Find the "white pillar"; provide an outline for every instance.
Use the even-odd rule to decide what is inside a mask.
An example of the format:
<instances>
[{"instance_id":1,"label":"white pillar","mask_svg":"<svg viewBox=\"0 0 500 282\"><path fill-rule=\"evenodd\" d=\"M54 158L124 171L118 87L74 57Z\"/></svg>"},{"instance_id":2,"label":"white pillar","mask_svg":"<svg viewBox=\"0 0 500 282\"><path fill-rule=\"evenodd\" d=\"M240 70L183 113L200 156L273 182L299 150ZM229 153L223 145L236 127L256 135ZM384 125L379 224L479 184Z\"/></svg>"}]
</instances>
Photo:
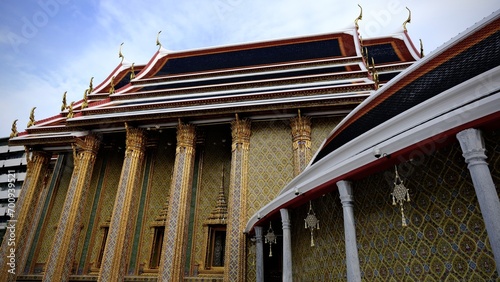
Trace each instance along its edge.
<instances>
[{"instance_id":1,"label":"white pillar","mask_svg":"<svg viewBox=\"0 0 500 282\"><path fill-rule=\"evenodd\" d=\"M289 282L293 281L292 274L292 262L291 239L291 235L290 226L291 226L290 222L288 209L280 209L281 216L282 220L283 238L283 266L282 281Z\"/></svg>"},{"instance_id":2,"label":"white pillar","mask_svg":"<svg viewBox=\"0 0 500 282\"><path fill-rule=\"evenodd\" d=\"M469 169L480 207L496 263L497 272L500 273L500 203L498 195L496 191L486 159L485 150L480 131L475 129L467 129L457 133L457 138L460 143L464 157Z\"/></svg>"},{"instance_id":3,"label":"white pillar","mask_svg":"<svg viewBox=\"0 0 500 282\"><path fill-rule=\"evenodd\" d=\"M264 256L263 245L262 228L261 226L257 226L253 229L255 230L256 248L256 282L264 282Z\"/></svg>"},{"instance_id":4,"label":"white pillar","mask_svg":"<svg viewBox=\"0 0 500 282\"><path fill-rule=\"evenodd\" d=\"M361 276L359 262L357 245L356 240L356 235L354 218L353 207L353 202L352 189L351 182L342 180L342 181L337 182L337 184L340 195L341 202L343 207L345 239L346 255L347 277L348 282L357 282L361 281Z\"/></svg>"}]
</instances>

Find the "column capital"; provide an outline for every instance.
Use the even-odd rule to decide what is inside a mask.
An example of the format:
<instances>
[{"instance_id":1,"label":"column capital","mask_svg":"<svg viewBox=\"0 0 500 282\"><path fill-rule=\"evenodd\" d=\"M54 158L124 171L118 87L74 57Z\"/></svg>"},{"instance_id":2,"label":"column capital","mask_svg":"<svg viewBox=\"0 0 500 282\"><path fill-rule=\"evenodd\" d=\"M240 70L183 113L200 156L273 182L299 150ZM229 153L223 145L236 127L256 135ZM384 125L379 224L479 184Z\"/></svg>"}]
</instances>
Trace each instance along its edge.
<instances>
[{"instance_id":1,"label":"column capital","mask_svg":"<svg viewBox=\"0 0 500 282\"><path fill-rule=\"evenodd\" d=\"M282 228L285 229L290 229L291 225L291 221L290 221L288 209L280 209L280 211L282 222Z\"/></svg>"},{"instance_id":2,"label":"column capital","mask_svg":"<svg viewBox=\"0 0 500 282\"><path fill-rule=\"evenodd\" d=\"M232 138L232 150L234 150L239 146L243 146L243 148L247 150L249 147L251 132L251 123L250 121L246 119L240 120L238 116L237 114L235 120L231 122Z\"/></svg>"},{"instance_id":3,"label":"column capital","mask_svg":"<svg viewBox=\"0 0 500 282\"><path fill-rule=\"evenodd\" d=\"M302 116L299 113L299 116L290 119L290 124L292 133L293 143L294 150L298 149L301 144L307 148L311 148L311 121L310 117Z\"/></svg>"},{"instance_id":4,"label":"column capital","mask_svg":"<svg viewBox=\"0 0 500 282\"><path fill-rule=\"evenodd\" d=\"M136 151L143 152L145 151L146 141L146 134L144 130L144 129L137 128L133 128L129 127L126 123L126 150L129 151Z\"/></svg>"},{"instance_id":5,"label":"column capital","mask_svg":"<svg viewBox=\"0 0 500 282\"><path fill-rule=\"evenodd\" d=\"M341 201L343 205L351 204L352 205L353 200L352 187L352 183L349 181L343 180L336 182L339 192Z\"/></svg>"},{"instance_id":6,"label":"column capital","mask_svg":"<svg viewBox=\"0 0 500 282\"><path fill-rule=\"evenodd\" d=\"M263 238L262 233L263 235L262 228L261 226L257 226L255 227L254 227L256 243L262 243Z\"/></svg>"},{"instance_id":7,"label":"column capital","mask_svg":"<svg viewBox=\"0 0 500 282\"><path fill-rule=\"evenodd\" d=\"M179 124L177 130L177 148L194 148L196 140L196 128L194 125L190 124L186 124L179 121Z\"/></svg>"},{"instance_id":8,"label":"column capital","mask_svg":"<svg viewBox=\"0 0 500 282\"><path fill-rule=\"evenodd\" d=\"M475 129L468 129L458 132L456 136L459 142L466 162L470 165L481 163L485 163L485 159L487 158L485 154L485 149L484 142L480 130Z\"/></svg>"}]
</instances>

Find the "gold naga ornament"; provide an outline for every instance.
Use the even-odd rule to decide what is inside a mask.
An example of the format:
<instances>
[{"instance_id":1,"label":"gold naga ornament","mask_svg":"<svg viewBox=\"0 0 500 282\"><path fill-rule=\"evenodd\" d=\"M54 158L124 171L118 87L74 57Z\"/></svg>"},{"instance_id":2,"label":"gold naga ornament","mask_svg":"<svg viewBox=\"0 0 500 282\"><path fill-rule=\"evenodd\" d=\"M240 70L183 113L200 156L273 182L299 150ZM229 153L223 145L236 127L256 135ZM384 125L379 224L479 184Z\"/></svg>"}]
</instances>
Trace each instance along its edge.
<instances>
[{"instance_id":1,"label":"gold naga ornament","mask_svg":"<svg viewBox=\"0 0 500 282\"><path fill-rule=\"evenodd\" d=\"M10 136L9 138L17 137L18 135L17 127L17 123L18 119L14 120L12 124Z\"/></svg>"},{"instance_id":2,"label":"gold naga ornament","mask_svg":"<svg viewBox=\"0 0 500 282\"><path fill-rule=\"evenodd\" d=\"M63 95L61 108L61 112L65 110L67 107L67 103L66 99L67 91L65 91Z\"/></svg>"},{"instance_id":3,"label":"gold naga ornament","mask_svg":"<svg viewBox=\"0 0 500 282\"><path fill-rule=\"evenodd\" d=\"M391 193L393 201L393 205L399 204L402 218L402 225L403 227L407 226L405 215L404 216L403 202L410 202L409 189L408 189L404 186L403 182L398 173L397 166L395 166L395 173L394 188L392 193Z\"/></svg>"},{"instance_id":4,"label":"gold naga ornament","mask_svg":"<svg viewBox=\"0 0 500 282\"><path fill-rule=\"evenodd\" d=\"M36 121L35 120L34 114L36 107L33 107L30 113L29 120L27 124L27 128L31 127L31 126L35 125Z\"/></svg>"},{"instance_id":5,"label":"gold naga ornament","mask_svg":"<svg viewBox=\"0 0 500 282\"><path fill-rule=\"evenodd\" d=\"M411 23L411 12L409 8L407 7L405 8L408 10L409 14L407 20L403 23L403 27L404 31L407 31L406 25L409 23Z\"/></svg>"}]
</instances>

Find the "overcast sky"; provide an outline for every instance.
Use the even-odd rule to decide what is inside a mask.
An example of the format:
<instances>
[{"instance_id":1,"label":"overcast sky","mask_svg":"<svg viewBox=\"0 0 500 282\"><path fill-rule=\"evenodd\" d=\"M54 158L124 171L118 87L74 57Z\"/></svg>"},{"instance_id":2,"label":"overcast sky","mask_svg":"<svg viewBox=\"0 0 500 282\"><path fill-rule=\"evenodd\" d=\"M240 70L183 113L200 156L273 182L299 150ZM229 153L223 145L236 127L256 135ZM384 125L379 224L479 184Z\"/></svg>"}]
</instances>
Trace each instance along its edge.
<instances>
[{"instance_id":1,"label":"overcast sky","mask_svg":"<svg viewBox=\"0 0 500 282\"><path fill-rule=\"evenodd\" d=\"M427 54L477 22L500 8L500 1L496 0L362 0L356 1L322 0L194 0L174 1L144 0L140 1L98 0L81 1L73 0L0 0L0 137L9 136L12 120L19 119L17 127L20 132L25 130L31 108L37 106L34 117L38 120L59 114L63 92L68 91L67 102L80 100L92 76L96 87L120 62L118 52L120 44L124 42L122 51L127 61L142 64L147 63L157 49L155 45L157 33L161 30L160 40L165 48L176 51L325 33L342 30L351 26L359 13L358 2L363 8L363 19L359 22L361 35L365 38L396 33L402 30L402 24L408 16L407 6L412 11L412 21L407 26L409 34L418 47L418 39L423 39L424 49Z\"/></svg>"}]
</instances>

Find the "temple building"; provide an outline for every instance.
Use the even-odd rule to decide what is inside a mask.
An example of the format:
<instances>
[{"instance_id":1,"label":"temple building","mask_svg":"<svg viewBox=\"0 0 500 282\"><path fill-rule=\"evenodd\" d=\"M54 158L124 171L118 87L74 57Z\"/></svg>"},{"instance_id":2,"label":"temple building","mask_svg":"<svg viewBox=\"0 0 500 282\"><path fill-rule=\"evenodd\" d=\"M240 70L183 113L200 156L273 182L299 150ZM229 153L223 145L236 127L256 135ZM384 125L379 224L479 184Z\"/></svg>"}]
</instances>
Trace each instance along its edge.
<instances>
[{"instance_id":1,"label":"temple building","mask_svg":"<svg viewBox=\"0 0 500 282\"><path fill-rule=\"evenodd\" d=\"M146 64L135 64L123 59L108 77L94 87L92 77L81 101L64 101L53 117L36 120L34 108L26 130L18 133L14 123L9 145L26 147L27 172L15 211L8 224L15 225L14 246L3 240L0 257L1 281L361 281L443 281L447 280L496 281L500 263L500 204L498 200L500 176L500 30L500 15L497 11L425 57L422 46L416 47L403 23L400 33L374 38L361 38L358 31L361 14L351 28L330 33L184 51L167 51L157 38L158 50Z\"/></svg>"}]
</instances>

